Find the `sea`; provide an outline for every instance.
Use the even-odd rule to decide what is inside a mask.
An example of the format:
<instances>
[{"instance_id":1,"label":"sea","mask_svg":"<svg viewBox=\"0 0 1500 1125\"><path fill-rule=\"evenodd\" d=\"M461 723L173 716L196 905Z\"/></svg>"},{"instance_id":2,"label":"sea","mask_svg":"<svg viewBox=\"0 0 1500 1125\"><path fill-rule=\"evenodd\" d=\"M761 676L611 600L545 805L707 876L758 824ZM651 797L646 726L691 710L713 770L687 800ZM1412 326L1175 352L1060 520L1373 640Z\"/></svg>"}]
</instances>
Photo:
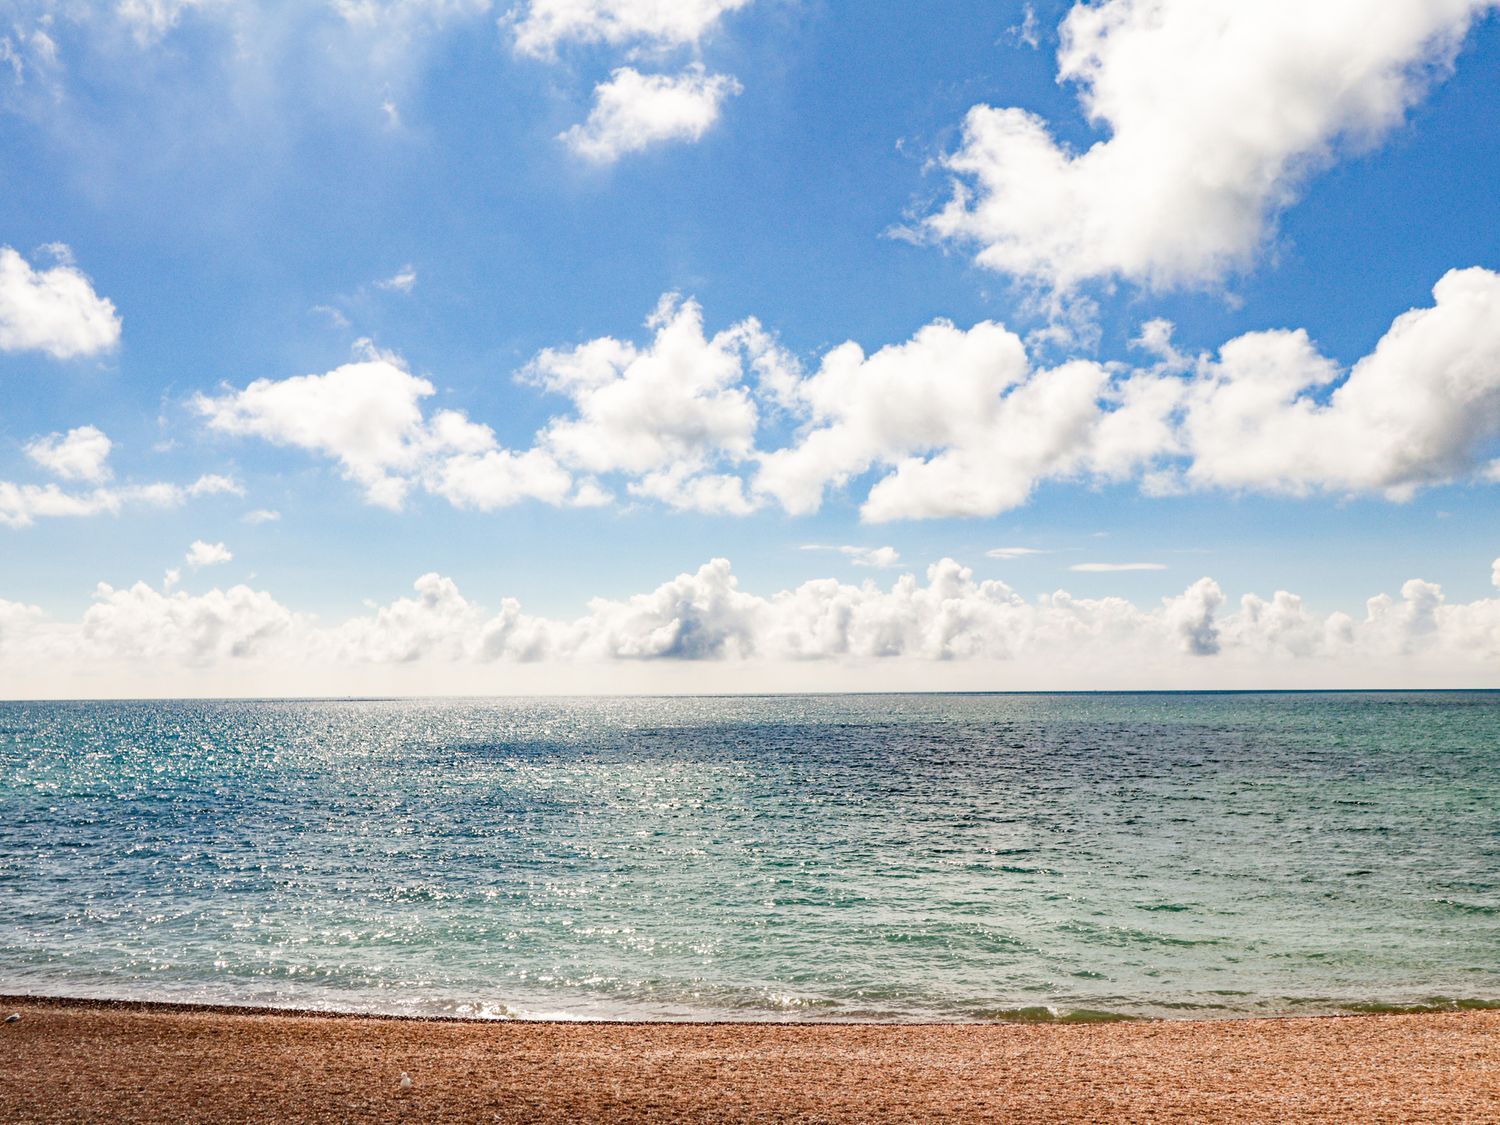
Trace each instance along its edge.
<instances>
[{"instance_id":1,"label":"sea","mask_svg":"<svg viewBox=\"0 0 1500 1125\"><path fill-rule=\"evenodd\" d=\"M1405 693L868 695L678 698L0 703L0 993L274 1006L408 1015L622 1020L957 1021L1221 1017L1500 1006L1500 692Z\"/></svg>"}]
</instances>

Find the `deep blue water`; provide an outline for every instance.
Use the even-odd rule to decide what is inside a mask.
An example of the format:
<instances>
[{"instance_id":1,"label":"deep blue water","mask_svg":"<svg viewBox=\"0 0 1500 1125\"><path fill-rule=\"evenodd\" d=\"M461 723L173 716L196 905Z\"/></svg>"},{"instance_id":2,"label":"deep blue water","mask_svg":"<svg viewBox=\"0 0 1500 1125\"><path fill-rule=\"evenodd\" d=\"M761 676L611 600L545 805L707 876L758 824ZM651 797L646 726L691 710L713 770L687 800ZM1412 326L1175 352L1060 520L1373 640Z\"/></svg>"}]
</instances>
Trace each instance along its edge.
<instances>
[{"instance_id":1,"label":"deep blue water","mask_svg":"<svg viewBox=\"0 0 1500 1125\"><path fill-rule=\"evenodd\" d=\"M395 1012L657 1018L964 1019L1305 1012L1500 1001L1500 693L916 696L344 702L0 703L0 992L275 1004Z\"/></svg>"}]
</instances>

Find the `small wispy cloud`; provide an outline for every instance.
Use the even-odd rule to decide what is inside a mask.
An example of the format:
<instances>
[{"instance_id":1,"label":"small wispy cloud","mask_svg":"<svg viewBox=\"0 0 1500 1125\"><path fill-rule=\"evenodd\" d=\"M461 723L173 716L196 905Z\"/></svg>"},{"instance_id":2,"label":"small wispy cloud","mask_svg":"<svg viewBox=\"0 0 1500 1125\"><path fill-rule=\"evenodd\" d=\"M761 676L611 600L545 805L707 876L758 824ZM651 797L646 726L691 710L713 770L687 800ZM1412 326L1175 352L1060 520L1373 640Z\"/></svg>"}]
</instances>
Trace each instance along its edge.
<instances>
[{"instance_id":1,"label":"small wispy cloud","mask_svg":"<svg viewBox=\"0 0 1500 1125\"><path fill-rule=\"evenodd\" d=\"M204 496L227 495L241 497L245 496L245 489L233 477L221 474L203 474L185 488L187 495L195 498Z\"/></svg>"},{"instance_id":2,"label":"small wispy cloud","mask_svg":"<svg viewBox=\"0 0 1500 1125\"><path fill-rule=\"evenodd\" d=\"M257 525L280 520L281 516L279 511L268 509L258 509L250 512L242 517L242 522L252 525Z\"/></svg>"},{"instance_id":3,"label":"small wispy cloud","mask_svg":"<svg viewBox=\"0 0 1500 1125\"><path fill-rule=\"evenodd\" d=\"M803 544L800 549L811 551L831 551L840 553L849 558L853 565L877 568L891 568L899 565L900 559L898 551L890 546L866 547L851 545L837 545Z\"/></svg>"},{"instance_id":4,"label":"small wispy cloud","mask_svg":"<svg viewBox=\"0 0 1500 1125\"><path fill-rule=\"evenodd\" d=\"M391 276L363 283L351 292L335 296L330 302L312 306L309 312L325 317L334 328L347 329L353 326L353 317L369 310L372 290L399 293L405 295L412 293L418 281L418 274L414 266L408 262Z\"/></svg>"},{"instance_id":5,"label":"small wispy cloud","mask_svg":"<svg viewBox=\"0 0 1500 1125\"><path fill-rule=\"evenodd\" d=\"M392 276L376 283L377 288L384 290L405 293L411 293L418 279L417 272L411 264L407 264Z\"/></svg>"},{"instance_id":6,"label":"small wispy cloud","mask_svg":"<svg viewBox=\"0 0 1500 1125\"><path fill-rule=\"evenodd\" d=\"M1088 573L1106 573L1136 571L1160 571L1168 569L1167 564L1149 562L1108 563L1099 562L1075 564L1069 567L1069 571Z\"/></svg>"},{"instance_id":7,"label":"small wispy cloud","mask_svg":"<svg viewBox=\"0 0 1500 1125\"><path fill-rule=\"evenodd\" d=\"M340 309L331 305L321 304L312 307L311 312L327 317L333 326L341 329L350 327L351 323L347 315Z\"/></svg>"},{"instance_id":8,"label":"small wispy cloud","mask_svg":"<svg viewBox=\"0 0 1500 1125\"><path fill-rule=\"evenodd\" d=\"M1035 548L1011 546L994 548L986 552L986 556L990 558L1005 561L1043 554L1052 553L1048 550Z\"/></svg>"},{"instance_id":9,"label":"small wispy cloud","mask_svg":"<svg viewBox=\"0 0 1500 1125\"><path fill-rule=\"evenodd\" d=\"M1039 48L1041 43L1039 20L1033 4L1027 3L1024 9L1024 17L1021 23L1007 29L1007 36L1014 45L1027 47L1034 50Z\"/></svg>"}]
</instances>

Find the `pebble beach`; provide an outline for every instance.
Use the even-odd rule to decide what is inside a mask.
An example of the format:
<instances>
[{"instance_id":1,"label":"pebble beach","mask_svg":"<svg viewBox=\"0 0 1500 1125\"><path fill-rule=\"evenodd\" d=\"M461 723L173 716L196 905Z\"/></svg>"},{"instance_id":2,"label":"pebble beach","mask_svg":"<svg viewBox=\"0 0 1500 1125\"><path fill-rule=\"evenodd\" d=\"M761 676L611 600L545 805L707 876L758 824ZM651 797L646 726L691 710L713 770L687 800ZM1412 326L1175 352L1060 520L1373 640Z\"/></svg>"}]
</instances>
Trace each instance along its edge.
<instances>
[{"instance_id":1,"label":"pebble beach","mask_svg":"<svg viewBox=\"0 0 1500 1125\"><path fill-rule=\"evenodd\" d=\"M21 1018L0 1026L0 1119L16 1122L357 1121L735 1121L1130 1120L1246 1122L1323 1121L1500 1122L1500 1011L1201 1021L1145 1020L1092 1025L933 1025L535 1022L409 1019L132 1003L8 998L0 1006Z\"/></svg>"}]
</instances>

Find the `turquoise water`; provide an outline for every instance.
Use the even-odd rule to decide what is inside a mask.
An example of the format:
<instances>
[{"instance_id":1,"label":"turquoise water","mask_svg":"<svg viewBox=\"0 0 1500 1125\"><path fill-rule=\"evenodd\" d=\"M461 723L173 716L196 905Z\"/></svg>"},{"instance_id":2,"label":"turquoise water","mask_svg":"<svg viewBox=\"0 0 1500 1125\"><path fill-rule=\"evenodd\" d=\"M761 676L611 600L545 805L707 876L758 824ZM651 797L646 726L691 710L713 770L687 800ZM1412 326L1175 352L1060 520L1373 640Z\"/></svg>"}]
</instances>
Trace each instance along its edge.
<instances>
[{"instance_id":1,"label":"turquoise water","mask_svg":"<svg viewBox=\"0 0 1500 1125\"><path fill-rule=\"evenodd\" d=\"M0 991L321 1007L398 1013L644 1018L951 1020L1309 1012L1500 1001L1500 693L1391 694L914 696L594 700L0 704Z\"/></svg>"}]
</instances>

